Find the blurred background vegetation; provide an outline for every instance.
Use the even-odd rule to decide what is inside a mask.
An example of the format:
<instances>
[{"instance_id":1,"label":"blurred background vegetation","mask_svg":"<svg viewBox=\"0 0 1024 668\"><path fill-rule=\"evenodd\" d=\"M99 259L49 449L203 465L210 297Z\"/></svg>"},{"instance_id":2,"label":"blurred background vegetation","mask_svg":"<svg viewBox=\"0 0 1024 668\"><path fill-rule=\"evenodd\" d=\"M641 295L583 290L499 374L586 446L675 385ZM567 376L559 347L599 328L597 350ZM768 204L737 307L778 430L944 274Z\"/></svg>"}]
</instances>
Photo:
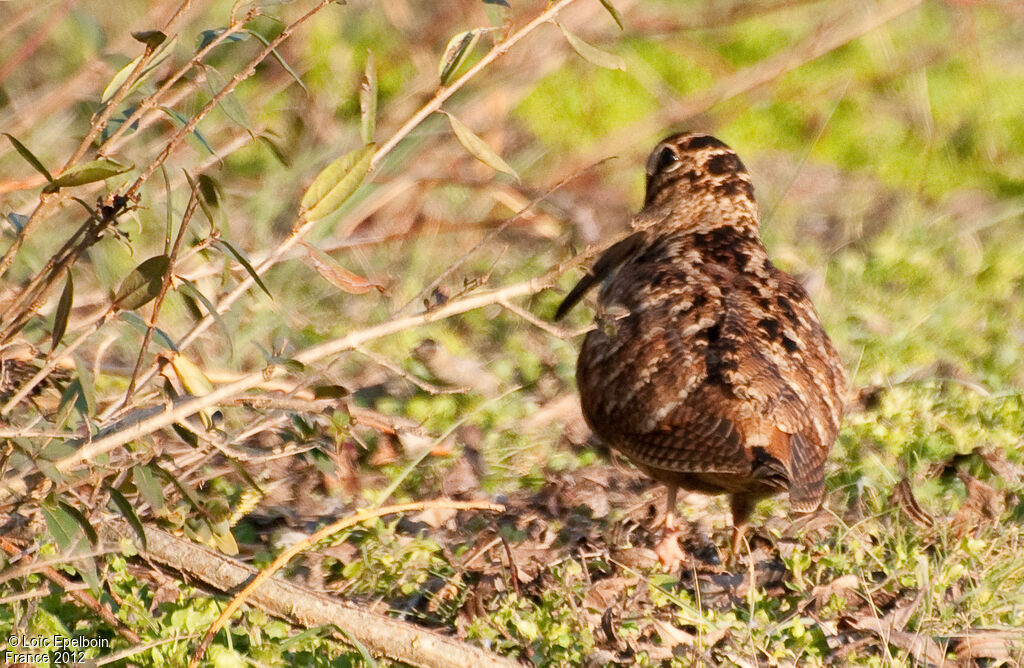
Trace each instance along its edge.
<instances>
[{"instance_id":1,"label":"blurred background vegetation","mask_svg":"<svg viewBox=\"0 0 1024 668\"><path fill-rule=\"evenodd\" d=\"M523 0L280 2L0 2L0 132L0 212L3 228L0 516L8 542L0 562L0 634L110 637L113 649L89 651L117 665L183 664L220 610L219 598L104 548L85 527L118 516L182 534L262 567L288 542L360 507L450 495L506 501L507 514L380 519L340 534L331 547L292 565L288 577L536 665L606 664L861 665L1022 660L1017 628L1024 599L1024 567L1020 566L1024 352L1024 10L1015 2L563 0L553 4ZM580 308L566 331L548 322L578 270L528 283L622 228L643 199L643 160L659 138L682 128L713 133L735 148L752 172L770 255L806 285L851 373L851 408L828 468L830 523L792 533L784 500L763 502L758 515L785 576L758 587L701 595L696 568L678 577L624 562L615 550L645 546L658 493L589 439L574 397L574 355L590 313ZM375 660L327 627L305 630L252 607L217 635L204 660L217 665L357 665ZM238 390L162 424L107 442L168 404L235 383ZM723 542L724 506L693 501L687 512L697 547ZM317 209L314 182L345 189L328 165L343 155L355 190L339 205ZM118 621L98 618L68 588L89 591ZM403 317L413 321L348 345L345 338ZM602 492L571 495L598 479ZM610 494L624 475L631 494ZM83 445L113 443L79 458ZM65 584L42 573L57 565Z\"/></svg>"}]
</instances>

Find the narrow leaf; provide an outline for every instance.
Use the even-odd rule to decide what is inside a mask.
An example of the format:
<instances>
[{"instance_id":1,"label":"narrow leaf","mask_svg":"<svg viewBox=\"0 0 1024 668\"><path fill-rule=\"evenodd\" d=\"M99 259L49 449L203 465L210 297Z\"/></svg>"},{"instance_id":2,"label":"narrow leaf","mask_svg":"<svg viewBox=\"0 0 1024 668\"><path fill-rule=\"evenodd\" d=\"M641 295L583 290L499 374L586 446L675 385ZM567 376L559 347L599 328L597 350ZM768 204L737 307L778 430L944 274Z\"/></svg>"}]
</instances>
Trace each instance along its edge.
<instances>
[{"instance_id":1,"label":"narrow leaf","mask_svg":"<svg viewBox=\"0 0 1024 668\"><path fill-rule=\"evenodd\" d=\"M48 180L46 181L53 182L52 176L35 155L23 144L12 135L5 132L4 134L12 143L17 152Z\"/></svg>"},{"instance_id":2,"label":"narrow leaf","mask_svg":"<svg viewBox=\"0 0 1024 668\"><path fill-rule=\"evenodd\" d=\"M92 545L97 545L99 541L97 533L89 521L82 512L65 502L59 501L59 507L69 514L81 528Z\"/></svg>"},{"instance_id":3,"label":"narrow leaf","mask_svg":"<svg viewBox=\"0 0 1024 668\"><path fill-rule=\"evenodd\" d=\"M147 540L144 528L134 509L121 492L106 484L105 489L109 493L111 500L139 537L143 550L147 550Z\"/></svg>"},{"instance_id":4,"label":"narrow leaf","mask_svg":"<svg viewBox=\"0 0 1024 668\"><path fill-rule=\"evenodd\" d=\"M193 432L183 425L179 423L171 425L173 430L188 444L195 449L199 445L198 436Z\"/></svg>"},{"instance_id":5,"label":"narrow leaf","mask_svg":"<svg viewBox=\"0 0 1024 668\"><path fill-rule=\"evenodd\" d=\"M354 150L331 163L320 172L303 196L300 207L300 214L310 221L315 221L323 218L332 213L346 201L362 182L368 171L376 145L371 143L359 149Z\"/></svg>"},{"instance_id":6,"label":"narrow leaf","mask_svg":"<svg viewBox=\"0 0 1024 668\"><path fill-rule=\"evenodd\" d=\"M157 477L148 466L135 466L132 471L133 481L140 494L147 503L152 507L154 511L160 511L165 506L165 500L163 492L163 486Z\"/></svg>"},{"instance_id":7,"label":"narrow leaf","mask_svg":"<svg viewBox=\"0 0 1024 668\"><path fill-rule=\"evenodd\" d=\"M173 119L177 127L184 127L188 122L188 120L172 109L165 106L161 106L160 109ZM202 134L196 129L191 132L194 136L207 151L212 155L216 156L216 153L212 147Z\"/></svg>"},{"instance_id":8,"label":"narrow leaf","mask_svg":"<svg viewBox=\"0 0 1024 668\"><path fill-rule=\"evenodd\" d=\"M257 284L272 300L273 296L267 287L263 282L245 255L231 243L225 239L219 239L214 242L213 246L221 247L227 250L245 269Z\"/></svg>"},{"instance_id":9,"label":"narrow leaf","mask_svg":"<svg viewBox=\"0 0 1024 668\"><path fill-rule=\"evenodd\" d=\"M196 510L208 516L208 514L206 510L195 496L190 488L184 484L175 476L166 469L158 464L154 460L148 465L166 478Z\"/></svg>"},{"instance_id":10,"label":"narrow leaf","mask_svg":"<svg viewBox=\"0 0 1024 668\"><path fill-rule=\"evenodd\" d=\"M160 255L149 258L136 267L121 284L112 302L112 308L130 311L139 308L157 297L160 291L163 279L170 266L170 258L166 255Z\"/></svg>"},{"instance_id":11,"label":"narrow leaf","mask_svg":"<svg viewBox=\"0 0 1024 668\"><path fill-rule=\"evenodd\" d=\"M190 360L182 355L177 353L170 356L170 361L171 365L186 391L193 396L203 396L210 393L213 389L212 383L201 369Z\"/></svg>"},{"instance_id":12,"label":"narrow leaf","mask_svg":"<svg viewBox=\"0 0 1024 668\"><path fill-rule=\"evenodd\" d=\"M95 415L96 411L95 380L92 372L89 367L81 357L77 354L73 356L76 369L76 378L79 382L86 411L82 414L87 415Z\"/></svg>"},{"instance_id":13,"label":"narrow leaf","mask_svg":"<svg viewBox=\"0 0 1024 668\"><path fill-rule=\"evenodd\" d=\"M314 267L322 277L343 291L354 294L362 294L376 288L381 293L386 293L386 286L382 283L365 278L350 271L311 245L300 241L307 249L309 257Z\"/></svg>"},{"instance_id":14,"label":"narrow leaf","mask_svg":"<svg viewBox=\"0 0 1024 668\"><path fill-rule=\"evenodd\" d=\"M152 50L161 45L166 39L166 34L158 30L150 30L146 31L130 32L132 38L144 44Z\"/></svg>"},{"instance_id":15,"label":"narrow leaf","mask_svg":"<svg viewBox=\"0 0 1024 668\"><path fill-rule=\"evenodd\" d=\"M278 161L285 167L291 167L292 162L289 156L273 139L264 134L263 134L258 137L258 139L265 143Z\"/></svg>"},{"instance_id":16,"label":"narrow leaf","mask_svg":"<svg viewBox=\"0 0 1024 668\"><path fill-rule=\"evenodd\" d=\"M446 112L441 112L447 116L456 137L465 149L478 160L498 171L509 174L519 180L518 174L476 134L454 116Z\"/></svg>"},{"instance_id":17,"label":"narrow leaf","mask_svg":"<svg viewBox=\"0 0 1024 668\"><path fill-rule=\"evenodd\" d=\"M210 29L202 32L197 39L196 52L200 51L221 34L225 32L226 28ZM243 41L247 38L244 34L234 33L226 38L225 42L236 42Z\"/></svg>"},{"instance_id":18,"label":"narrow leaf","mask_svg":"<svg viewBox=\"0 0 1024 668\"><path fill-rule=\"evenodd\" d=\"M619 12L614 6L610 0L599 0L612 17L615 22L621 30L624 30L624 26L621 14Z\"/></svg>"},{"instance_id":19,"label":"narrow leaf","mask_svg":"<svg viewBox=\"0 0 1024 668\"><path fill-rule=\"evenodd\" d=\"M218 105L229 119L241 127L251 132L249 116L233 92L221 99ZM207 86L212 97L227 85L227 81L217 69L211 66L204 66L204 71L207 76Z\"/></svg>"},{"instance_id":20,"label":"narrow leaf","mask_svg":"<svg viewBox=\"0 0 1024 668\"><path fill-rule=\"evenodd\" d=\"M173 47L177 40L176 36L175 38L162 43L157 50L153 52L148 64L132 85L129 93L138 88L167 57L171 55ZM119 70L101 94L101 102L107 102L127 80L139 61L146 55L144 54L134 59Z\"/></svg>"},{"instance_id":21,"label":"narrow leaf","mask_svg":"<svg viewBox=\"0 0 1024 668\"><path fill-rule=\"evenodd\" d=\"M308 93L308 90L297 73L293 70L276 49L272 49L271 53L286 72L294 79L303 90ZM262 35L257 32L250 30L245 30L250 34L264 44L264 46L269 46L269 41Z\"/></svg>"},{"instance_id":22,"label":"narrow leaf","mask_svg":"<svg viewBox=\"0 0 1024 668\"><path fill-rule=\"evenodd\" d=\"M378 80L375 59L371 51L368 50L364 78L361 84L359 93L361 121L361 137L365 143L371 143L374 138L378 99Z\"/></svg>"},{"instance_id":23,"label":"narrow leaf","mask_svg":"<svg viewBox=\"0 0 1024 668\"><path fill-rule=\"evenodd\" d=\"M453 76L461 67L472 52L481 37L488 29L480 28L476 28L457 34L450 39L439 63L439 76L442 85L447 85Z\"/></svg>"},{"instance_id":24,"label":"narrow leaf","mask_svg":"<svg viewBox=\"0 0 1024 668\"><path fill-rule=\"evenodd\" d=\"M21 214L10 212L5 217L19 235L30 217Z\"/></svg>"},{"instance_id":25,"label":"narrow leaf","mask_svg":"<svg viewBox=\"0 0 1024 668\"><path fill-rule=\"evenodd\" d=\"M72 272L69 270L67 274L66 282L58 302L54 318L54 323L51 335L51 352L56 348L65 334L73 301L74 289Z\"/></svg>"},{"instance_id":26,"label":"narrow leaf","mask_svg":"<svg viewBox=\"0 0 1024 668\"><path fill-rule=\"evenodd\" d=\"M559 26L566 38L576 53L589 62L603 68L612 69L625 70L625 63L619 56L602 50L595 47L569 32L565 27L559 24Z\"/></svg>"},{"instance_id":27,"label":"narrow leaf","mask_svg":"<svg viewBox=\"0 0 1024 668\"><path fill-rule=\"evenodd\" d=\"M127 80L129 76L143 56L141 55L128 63L117 72L102 92L101 97L101 102L106 103Z\"/></svg>"},{"instance_id":28,"label":"narrow leaf","mask_svg":"<svg viewBox=\"0 0 1024 668\"><path fill-rule=\"evenodd\" d=\"M42 508L48 529L61 551L69 551L74 545L79 525L73 517L60 505L53 507L44 506Z\"/></svg>"},{"instance_id":29,"label":"narrow leaf","mask_svg":"<svg viewBox=\"0 0 1024 668\"><path fill-rule=\"evenodd\" d=\"M135 167L132 163L121 163L109 158L102 158L77 165L72 167L67 171L58 176L48 187L54 190L58 188L75 186L103 180L129 171Z\"/></svg>"},{"instance_id":30,"label":"narrow leaf","mask_svg":"<svg viewBox=\"0 0 1024 668\"><path fill-rule=\"evenodd\" d=\"M187 279L182 279L181 285L178 288L181 292L190 297L201 302L214 321L221 330L233 351L233 337L225 322L215 306L198 288L194 283Z\"/></svg>"},{"instance_id":31,"label":"narrow leaf","mask_svg":"<svg viewBox=\"0 0 1024 668\"><path fill-rule=\"evenodd\" d=\"M148 324L142 317L135 313L130 311L123 311L118 314L118 319L128 324L140 334L144 335L149 328ZM169 335L159 327L153 328L153 340L160 345L169 350L177 352L177 347L171 339Z\"/></svg>"},{"instance_id":32,"label":"narrow leaf","mask_svg":"<svg viewBox=\"0 0 1024 668\"><path fill-rule=\"evenodd\" d=\"M315 399L339 399L350 395L351 393L348 389L341 385L333 384L328 385L320 385L313 388Z\"/></svg>"}]
</instances>

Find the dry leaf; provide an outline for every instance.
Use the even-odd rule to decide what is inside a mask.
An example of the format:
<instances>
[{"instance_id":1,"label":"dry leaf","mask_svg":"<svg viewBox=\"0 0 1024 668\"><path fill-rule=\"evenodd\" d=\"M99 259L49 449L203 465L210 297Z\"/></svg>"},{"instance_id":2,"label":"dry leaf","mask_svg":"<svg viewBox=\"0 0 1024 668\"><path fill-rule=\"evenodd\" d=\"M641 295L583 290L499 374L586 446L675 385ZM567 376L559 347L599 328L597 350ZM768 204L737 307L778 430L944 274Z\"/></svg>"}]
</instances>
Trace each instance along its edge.
<instances>
[{"instance_id":1,"label":"dry leaf","mask_svg":"<svg viewBox=\"0 0 1024 668\"><path fill-rule=\"evenodd\" d=\"M908 478L904 476L897 485L890 496L890 503L896 503L909 519L922 528L930 528L934 526L934 520L929 513L922 508L915 497Z\"/></svg>"},{"instance_id":2,"label":"dry leaf","mask_svg":"<svg viewBox=\"0 0 1024 668\"><path fill-rule=\"evenodd\" d=\"M351 294L362 294L374 289L386 294L386 286L382 283L365 278L352 272L335 262L312 246L304 242L300 242L307 248L310 261L321 276L340 289Z\"/></svg>"}]
</instances>

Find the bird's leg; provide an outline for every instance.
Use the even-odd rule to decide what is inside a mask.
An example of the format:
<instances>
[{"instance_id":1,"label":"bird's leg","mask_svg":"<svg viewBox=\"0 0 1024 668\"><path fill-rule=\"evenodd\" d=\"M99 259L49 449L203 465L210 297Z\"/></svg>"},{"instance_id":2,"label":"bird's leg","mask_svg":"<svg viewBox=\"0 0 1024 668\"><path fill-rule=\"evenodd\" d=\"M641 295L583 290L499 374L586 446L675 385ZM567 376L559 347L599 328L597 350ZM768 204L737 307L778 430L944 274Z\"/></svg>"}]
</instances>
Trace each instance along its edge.
<instances>
[{"instance_id":1,"label":"bird's leg","mask_svg":"<svg viewBox=\"0 0 1024 668\"><path fill-rule=\"evenodd\" d=\"M676 571L681 561L686 557L679 545L679 531L677 526L675 513L676 507L677 485L667 484L667 503L664 528L662 538L654 549L663 567L668 571Z\"/></svg>"},{"instance_id":2,"label":"bird's leg","mask_svg":"<svg viewBox=\"0 0 1024 668\"><path fill-rule=\"evenodd\" d=\"M747 519L751 510L751 503L748 497L740 495L734 495L731 499L731 506L733 529L730 545L730 551L727 561L730 567L735 565L740 555L740 549L744 542L744 535Z\"/></svg>"}]
</instances>

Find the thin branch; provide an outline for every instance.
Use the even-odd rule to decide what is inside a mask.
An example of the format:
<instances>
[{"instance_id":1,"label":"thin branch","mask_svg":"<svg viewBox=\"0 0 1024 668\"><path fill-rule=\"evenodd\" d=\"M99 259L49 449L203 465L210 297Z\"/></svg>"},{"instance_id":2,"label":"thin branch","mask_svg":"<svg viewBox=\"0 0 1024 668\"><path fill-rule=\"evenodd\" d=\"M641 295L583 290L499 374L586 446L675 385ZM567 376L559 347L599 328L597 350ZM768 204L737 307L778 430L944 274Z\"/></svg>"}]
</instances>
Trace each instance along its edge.
<instances>
[{"instance_id":1,"label":"thin branch","mask_svg":"<svg viewBox=\"0 0 1024 668\"><path fill-rule=\"evenodd\" d=\"M405 664L435 668L512 668L518 664L511 660L435 632L417 627L407 622L358 608L330 596L278 578L270 578L252 596L250 603L290 623L307 628L326 626L342 630L334 636L345 643L356 641L375 654ZM127 522L118 518L107 521L97 528L105 542L119 543L123 539L134 541L145 558L179 572L190 581L199 581L222 591L235 591L258 574L256 570L210 549L148 526L144 527L147 547L142 549L136 533Z\"/></svg>"},{"instance_id":2,"label":"thin branch","mask_svg":"<svg viewBox=\"0 0 1024 668\"><path fill-rule=\"evenodd\" d=\"M95 613L127 640L132 643L138 643L142 641L137 633L122 622L114 615L112 611L94 598L88 590L78 590L73 582L50 566L44 566L38 571L45 577ZM15 557L21 556L22 551L16 544L4 537L0 536L0 549Z\"/></svg>"},{"instance_id":3,"label":"thin branch","mask_svg":"<svg viewBox=\"0 0 1024 668\"><path fill-rule=\"evenodd\" d=\"M164 148L147 166L133 184L124 192L124 196L130 199L136 199L140 188L197 127L199 123L241 83L253 75L258 65L274 52L277 47L291 36L295 29L336 0L320 0L312 9L287 26L273 39L241 70L234 75L221 90L216 93L188 122L173 135Z\"/></svg>"},{"instance_id":4,"label":"thin branch","mask_svg":"<svg viewBox=\"0 0 1024 668\"><path fill-rule=\"evenodd\" d=\"M514 45L540 25L549 20L575 0L561 0L545 10L522 28L494 47L477 63L449 86L440 88L431 99L384 144L377 149L371 160L371 170L404 138L420 123L477 74L487 65L506 53ZM254 268L257 274L262 275L277 264L301 239L313 226L314 222L299 219L289 235L262 261ZM216 307L219 314L225 313L233 303L248 291L255 282L247 273L235 288L219 301ZM178 350L184 350L214 324L214 318L208 313L177 343ZM159 371L154 363L140 378L139 385L148 382Z\"/></svg>"},{"instance_id":5,"label":"thin branch","mask_svg":"<svg viewBox=\"0 0 1024 668\"><path fill-rule=\"evenodd\" d=\"M176 237L170 252L169 258L168 269L162 281L159 293L153 303L152 314L143 339L132 375L126 390L122 406L127 406L136 388L136 382L154 332L161 307L172 282L179 252L187 230L198 203L199 194L196 188L193 188Z\"/></svg>"},{"instance_id":6,"label":"thin branch","mask_svg":"<svg viewBox=\"0 0 1024 668\"><path fill-rule=\"evenodd\" d=\"M555 325L543 320L527 310L516 305L507 299L501 299L497 303L507 310L525 320L536 327L557 338L565 340L575 338L595 328L595 325L591 324L581 329L573 330Z\"/></svg>"},{"instance_id":7,"label":"thin branch","mask_svg":"<svg viewBox=\"0 0 1024 668\"><path fill-rule=\"evenodd\" d=\"M498 303L502 300L535 294L554 285L555 280L564 272L588 262L594 257L633 232L626 230L570 259L557 265L541 276L505 287L453 300L437 308L409 316L391 319L384 322L311 347L293 357L302 364L310 364L374 340L429 323L438 321L473 310ZM57 471L67 472L78 466L118 447L187 418L205 408L229 400L270 379L283 373L280 368L255 370L202 396L164 403L163 411L135 420L126 420L131 423L79 446L73 454L55 462ZM6 479L0 483L0 502L4 501L22 487L18 479Z\"/></svg>"},{"instance_id":8,"label":"thin branch","mask_svg":"<svg viewBox=\"0 0 1024 668\"><path fill-rule=\"evenodd\" d=\"M174 86L179 80L200 63L207 54L226 40L241 30L245 24L258 16L260 12L259 8L251 8L243 20L235 20L205 46L193 55L191 59L164 81L156 91L142 100L135 110L99 148L97 152L97 156L107 156L115 151L123 134L147 112L156 108L160 105L162 96Z\"/></svg>"},{"instance_id":9,"label":"thin branch","mask_svg":"<svg viewBox=\"0 0 1024 668\"><path fill-rule=\"evenodd\" d=\"M429 116L439 110L443 104L447 100L469 80L495 60L506 53L517 43L540 25L549 21L575 0L559 0L537 16L522 28L497 44L450 86L440 88L431 100L418 111L386 142L380 147L371 160L371 169L375 168L384 156L397 146L406 136Z\"/></svg>"},{"instance_id":10,"label":"thin branch","mask_svg":"<svg viewBox=\"0 0 1024 668\"><path fill-rule=\"evenodd\" d=\"M321 541L345 529L370 519L387 515L432 509L487 510L494 512L504 512L504 506L483 502L467 501L437 500L387 506L375 509L361 509L351 516L328 525L292 545L281 553L271 564L259 572L231 601L212 624L190 660L189 668L195 668L203 656L212 639L234 613L252 594L260 585L269 579L295 556Z\"/></svg>"}]
</instances>

